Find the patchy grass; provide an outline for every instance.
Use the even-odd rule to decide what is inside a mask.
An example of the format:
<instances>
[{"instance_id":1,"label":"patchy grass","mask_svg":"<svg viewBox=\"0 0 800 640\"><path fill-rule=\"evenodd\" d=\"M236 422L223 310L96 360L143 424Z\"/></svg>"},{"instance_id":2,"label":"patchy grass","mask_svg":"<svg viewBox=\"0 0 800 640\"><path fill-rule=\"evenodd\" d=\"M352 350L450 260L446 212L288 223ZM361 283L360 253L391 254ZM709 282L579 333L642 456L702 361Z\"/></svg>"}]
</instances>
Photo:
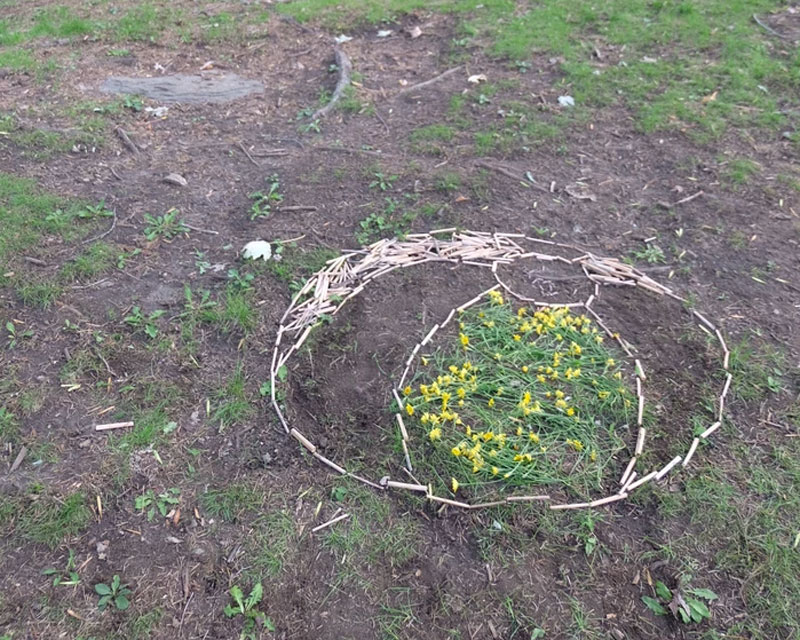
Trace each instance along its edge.
<instances>
[{"instance_id":1,"label":"patchy grass","mask_svg":"<svg viewBox=\"0 0 800 640\"><path fill-rule=\"evenodd\" d=\"M199 497L199 502L204 512L213 517L220 518L227 522L236 523L246 512L255 512L263 505L264 495L259 490L244 484L233 484L224 488L208 490Z\"/></svg>"},{"instance_id":2,"label":"patchy grass","mask_svg":"<svg viewBox=\"0 0 800 640\"><path fill-rule=\"evenodd\" d=\"M216 407L212 414L212 420L222 427L226 427L240 423L252 416L255 410L251 403L251 400L247 392L243 364L239 361L231 378L219 389L215 393Z\"/></svg>"},{"instance_id":3,"label":"patchy grass","mask_svg":"<svg viewBox=\"0 0 800 640\"><path fill-rule=\"evenodd\" d=\"M85 496L80 491L61 498L44 494L33 494L24 499L29 501L18 512L16 525L18 530L23 538L32 542L41 543L53 548L57 546L63 541L80 534L88 525L92 518L92 513L87 504Z\"/></svg>"}]
</instances>

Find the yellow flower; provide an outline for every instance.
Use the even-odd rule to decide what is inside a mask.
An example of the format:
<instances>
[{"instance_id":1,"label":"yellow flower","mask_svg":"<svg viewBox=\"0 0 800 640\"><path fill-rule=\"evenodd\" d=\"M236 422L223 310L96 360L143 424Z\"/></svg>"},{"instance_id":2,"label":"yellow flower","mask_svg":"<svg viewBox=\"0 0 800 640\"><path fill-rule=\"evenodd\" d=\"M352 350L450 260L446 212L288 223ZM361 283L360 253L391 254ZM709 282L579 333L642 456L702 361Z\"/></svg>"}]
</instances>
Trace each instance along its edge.
<instances>
[{"instance_id":1,"label":"yellow flower","mask_svg":"<svg viewBox=\"0 0 800 640\"><path fill-rule=\"evenodd\" d=\"M582 348L577 343L573 342L572 341L569 350L570 355L575 356L580 356L582 352Z\"/></svg>"},{"instance_id":2,"label":"yellow flower","mask_svg":"<svg viewBox=\"0 0 800 640\"><path fill-rule=\"evenodd\" d=\"M459 336L459 337L462 347L466 349L469 344L469 338L466 334L462 333Z\"/></svg>"},{"instance_id":3,"label":"yellow flower","mask_svg":"<svg viewBox=\"0 0 800 640\"><path fill-rule=\"evenodd\" d=\"M504 301L502 294L499 291L495 290L489 292L489 296L493 303L497 305L502 305Z\"/></svg>"},{"instance_id":4,"label":"yellow flower","mask_svg":"<svg viewBox=\"0 0 800 640\"><path fill-rule=\"evenodd\" d=\"M595 342L599 344L603 342L603 337L598 335L598 336L595 337Z\"/></svg>"},{"instance_id":5,"label":"yellow flower","mask_svg":"<svg viewBox=\"0 0 800 640\"><path fill-rule=\"evenodd\" d=\"M453 477L451 477L451 488L453 493L456 493L459 487L460 486L458 481Z\"/></svg>"},{"instance_id":6,"label":"yellow flower","mask_svg":"<svg viewBox=\"0 0 800 640\"><path fill-rule=\"evenodd\" d=\"M487 404L491 408L495 406L495 400L494 398L490 398Z\"/></svg>"},{"instance_id":7,"label":"yellow flower","mask_svg":"<svg viewBox=\"0 0 800 640\"><path fill-rule=\"evenodd\" d=\"M614 359L612 358L608 358L606 361L606 366L610 367L615 365L616 364Z\"/></svg>"},{"instance_id":8,"label":"yellow flower","mask_svg":"<svg viewBox=\"0 0 800 640\"><path fill-rule=\"evenodd\" d=\"M459 387L456 392L459 399L464 399L466 394L465 390L463 387Z\"/></svg>"},{"instance_id":9,"label":"yellow flower","mask_svg":"<svg viewBox=\"0 0 800 640\"><path fill-rule=\"evenodd\" d=\"M424 412L420 418L420 422L423 424L427 424L430 420L431 414L428 412Z\"/></svg>"},{"instance_id":10,"label":"yellow flower","mask_svg":"<svg viewBox=\"0 0 800 640\"><path fill-rule=\"evenodd\" d=\"M406 386L403 390L404 395L408 396L411 395L412 391L412 387L410 386Z\"/></svg>"},{"instance_id":11,"label":"yellow flower","mask_svg":"<svg viewBox=\"0 0 800 640\"><path fill-rule=\"evenodd\" d=\"M564 392L561 390L556 390L555 393L556 398L561 399L563 399L565 396Z\"/></svg>"},{"instance_id":12,"label":"yellow flower","mask_svg":"<svg viewBox=\"0 0 800 640\"><path fill-rule=\"evenodd\" d=\"M459 447L453 447L451 450L451 452L454 457L458 457L461 455L461 451Z\"/></svg>"},{"instance_id":13,"label":"yellow flower","mask_svg":"<svg viewBox=\"0 0 800 640\"><path fill-rule=\"evenodd\" d=\"M590 452L590 459L592 462L596 461L597 457L597 453L595 450L592 450L591 454Z\"/></svg>"},{"instance_id":14,"label":"yellow flower","mask_svg":"<svg viewBox=\"0 0 800 640\"><path fill-rule=\"evenodd\" d=\"M609 396L609 392L607 391L599 391L598 394L597 393L599 399L605 399Z\"/></svg>"},{"instance_id":15,"label":"yellow flower","mask_svg":"<svg viewBox=\"0 0 800 640\"><path fill-rule=\"evenodd\" d=\"M440 427L432 428L428 434L429 439L433 442L441 439L442 431Z\"/></svg>"},{"instance_id":16,"label":"yellow flower","mask_svg":"<svg viewBox=\"0 0 800 640\"><path fill-rule=\"evenodd\" d=\"M498 387L496 391L496 395L499 396L503 394L504 390L504 388L502 387Z\"/></svg>"},{"instance_id":17,"label":"yellow flower","mask_svg":"<svg viewBox=\"0 0 800 640\"><path fill-rule=\"evenodd\" d=\"M571 407L566 410L566 415L571 417L575 415L575 409L572 407Z\"/></svg>"},{"instance_id":18,"label":"yellow flower","mask_svg":"<svg viewBox=\"0 0 800 640\"><path fill-rule=\"evenodd\" d=\"M514 341L521 341L521 336L517 334L514 334L513 337Z\"/></svg>"},{"instance_id":19,"label":"yellow flower","mask_svg":"<svg viewBox=\"0 0 800 640\"><path fill-rule=\"evenodd\" d=\"M503 356L499 353L495 353L494 355L494 359L499 361L502 357Z\"/></svg>"},{"instance_id":20,"label":"yellow flower","mask_svg":"<svg viewBox=\"0 0 800 640\"><path fill-rule=\"evenodd\" d=\"M581 441L576 439L568 439L567 438L566 443L574 448L574 450L579 452L583 450L584 447Z\"/></svg>"},{"instance_id":21,"label":"yellow flower","mask_svg":"<svg viewBox=\"0 0 800 640\"><path fill-rule=\"evenodd\" d=\"M406 404L406 411L409 416L413 416L415 412L414 407L410 404Z\"/></svg>"},{"instance_id":22,"label":"yellow flower","mask_svg":"<svg viewBox=\"0 0 800 640\"><path fill-rule=\"evenodd\" d=\"M429 363L429 359L426 357L421 357L421 362L423 366L427 366Z\"/></svg>"},{"instance_id":23,"label":"yellow flower","mask_svg":"<svg viewBox=\"0 0 800 640\"><path fill-rule=\"evenodd\" d=\"M527 373L529 371L529 367L527 365L523 365L521 369L523 373Z\"/></svg>"},{"instance_id":24,"label":"yellow flower","mask_svg":"<svg viewBox=\"0 0 800 640\"><path fill-rule=\"evenodd\" d=\"M493 475L497 475L499 472L499 471L498 467L494 466L491 469L491 471Z\"/></svg>"},{"instance_id":25,"label":"yellow flower","mask_svg":"<svg viewBox=\"0 0 800 640\"><path fill-rule=\"evenodd\" d=\"M557 399L559 400L556 400L555 405L557 408L562 409L562 410L567 408L567 404L565 400L561 399Z\"/></svg>"},{"instance_id":26,"label":"yellow flower","mask_svg":"<svg viewBox=\"0 0 800 640\"><path fill-rule=\"evenodd\" d=\"M537 433L529 432L529 440L533 442L538 444L540 440L540 438Z\"/></svg>"}]
</instances>

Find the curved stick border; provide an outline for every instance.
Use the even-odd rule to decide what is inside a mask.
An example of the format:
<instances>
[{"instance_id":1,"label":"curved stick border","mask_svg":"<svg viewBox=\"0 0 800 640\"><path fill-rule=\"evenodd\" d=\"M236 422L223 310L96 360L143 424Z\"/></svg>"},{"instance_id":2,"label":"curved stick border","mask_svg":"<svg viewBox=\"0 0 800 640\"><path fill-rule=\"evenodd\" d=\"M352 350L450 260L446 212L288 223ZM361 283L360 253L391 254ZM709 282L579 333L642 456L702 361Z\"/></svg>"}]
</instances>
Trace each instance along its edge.
<instances>
[{"instance_id":1,"label":"curved stick border","mask_svg":"<svg viewBox=\"0 0 800 640\"><path fill-rule=\"evenodd\" d=\"M286 433L296 440L318 460L338 474L349 476L378 490L392 489L422 493L430 501L465 509L478 509L504 504L538 501L547 502L552 510L592 508L623 500L650 481L660 481L679 465L685 468L693 458L701 441L709 438L722 424L725 402L732 380L729 368L730 353L720 330L697 310L691 310L700 328L718 341L723 353L722 364L726 377L717 400L716 420L691 441L684 455L677 456L661 468L639 473L635 467L645 447L647 432L643 424L644 399L643 384L647 378L640 360L635 358L629 346L618 334L611 331L592 307L604 286L633 286L686 303L685 299L631 266L612 258L599 257L570 245L526 236L522 234L463 231L449 228L405 236L405 240L383 239L361 250L347 252L329 261L324 268L312 275L292 300L280 320L270 367L270 381L272 404ZM616 340L627 356L634 361L637 402L637 437L634 451L619 482L619 489L614 493L588 502L574 503L557 503L550 495L517 495L490 502L469 503L435 495L431 484L423 484L415 478L408 446L409 436L403 420L404 403L399 393L420 350L460 312L477 303L490 292L500 288L521 301L540 307L584 308L609 337ZM498 283L450 312L444 321L434 325L420 342L415 345L405 364L405 369L392 391L399 409L395 416L401 439L405 461L404 470L413 482L396 481L387 476L374 481L360 476L322 455L315 444L297 429L289 425L276 399L278 372L300 348L314 328L327 316L336 315L348 301L363 291L369 282L396 269L405 268L428 262L444 262L490 269ZM523 296L512 290L498 275L499 267L522 259L532 259L545 262L559 262L579 267L594 286L593 292L585 301L564 303L546 302ZM524 249L522 245L530 243L566 249L578 253L572 258ZM281 346L287 335L295 339L293 344Z\"/></svg>"}]
</instances>

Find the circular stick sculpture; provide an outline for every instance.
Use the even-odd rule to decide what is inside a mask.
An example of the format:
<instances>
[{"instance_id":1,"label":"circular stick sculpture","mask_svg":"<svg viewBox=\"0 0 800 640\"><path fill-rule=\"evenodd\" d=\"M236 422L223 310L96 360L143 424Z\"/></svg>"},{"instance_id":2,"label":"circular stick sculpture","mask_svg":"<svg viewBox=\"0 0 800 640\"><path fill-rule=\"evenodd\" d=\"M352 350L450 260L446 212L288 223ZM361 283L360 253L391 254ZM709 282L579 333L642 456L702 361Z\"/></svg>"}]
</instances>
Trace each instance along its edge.
<instances>
[{"instance_id":1,"label":"circular stick sculpture","mask_svg":"<svg viewBox=\"0 0 800 640\"><path fill-rule=\"evenodd\" d=\"M272 404L284 429L318 460L337 473L349 476L378 490L394 489L422 493L431 501L464 509L477 509L503 504L537 501L548 502L552 510L591 508L625 499L635 490L653 480L661 480L680 464L685 468L694 456L700 441L708 438L721 426L726 398L733 378L729 370L730 353L720 331L700 312L692 310L700 328L718 341L723 353L722 364L726 377L718 397L716 420L698 436L693 438L684 455L675 457L660 469L637 472L637 462L644 450L647 433L643 424L645 371L639 359L635 359L629 345L617 334L612 332L592 308L604 286L632 286L685 303L685 299L631 266L612 258L599 257L570 245L529 237L523 234L464 231L449 228L408 235L404 240L383 238L362 250L347 252L329 261L326 266L312 276L295 296L280 320L271 362L270 377ZM413 482L401 482L387 477L371 480L358 475L322 455L315 444L298 430L289 425L276 400L276 387L279 382L278 372L301 347L314 327L321 324L323 316L336 315L348 301L363 291L371 281L396 269L417 265L428 262L447 262L489 269L498 283L451 311L441 323L435 324L410 353L401 376L391 390L401 412L405 406L399 393L420 350L460 312L477 303L490 292L502 288L508 295L538 307L582 308L592 316L600 327L634 362L636 386L638 431L634 451L620 479L618 492L588 502L574 503L558 503L548 495L513 495L497 501L472 504L435 495L431 484L422 483L415 477L408 447L409 435L400 412L395 414L404 453L404 470ZM520 295L509 287L498 274L499 267L524 259L562 263L579 268L594 285L593 293L584 301L563 303L544 302ZM526 249L525 245L547 245L576 252L573 258ZM289 346L287 338L295 340Z\"/></svg>"}]
</instances>

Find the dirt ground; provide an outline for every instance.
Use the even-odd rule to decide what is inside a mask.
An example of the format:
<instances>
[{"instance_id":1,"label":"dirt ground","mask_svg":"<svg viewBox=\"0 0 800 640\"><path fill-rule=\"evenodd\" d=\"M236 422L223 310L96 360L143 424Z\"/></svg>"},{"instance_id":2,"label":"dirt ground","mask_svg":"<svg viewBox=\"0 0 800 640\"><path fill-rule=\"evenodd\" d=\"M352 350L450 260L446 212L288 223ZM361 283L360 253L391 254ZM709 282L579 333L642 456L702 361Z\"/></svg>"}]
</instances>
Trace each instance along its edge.
<instances>
[{"instance_id":1,"label":"dirt ground","mask_svg":"<svg viewBox=\"0 0 800 640\"><path fill-rule=\"evenodd\" d=\"M34 179L43 191L106 206L115 212L90 232L130 258L87 280L76 280L47 308L25 303L11 284L0 289L0 317L34 333L18 347L0 352L2 405L18 417L20 436L0 452L0 497L14 507L0 519L0 638L235 638L245 619L223 615L231 587L263 583L261 609L275 625L255 638L799 638L785 620L752 608L775 595L763 571L729 555L768 531L731 524L758 515L762 504L797 489L791 483L754 489L749 464L777 465L775 446L797 457L798 414L800 194L776 176L798 176L796 143L780 135L749 140L735 130L710 143L699 143L678 129L642 134L623 108L565 112L558 62L535 53L525 74L474 46L465 59L452 62L452 41L459 36L455 18L420 11L404 17L387 38L366 27L342 46L357 73L350 109L338 109L309 129L306 115L337 82L332 35L275 15L234 41L125 43L125 54L112 56L104 39L37 40L36 57L70 62L55 78L0 69L0 113L14 114L20 130L71 134L77 109L110 102L99 88L107 76L182 73L233 73L263 82L265 92L224 104L170 104L165 116L128 108L106 115L102 140L52 150L0 135L0 172ZM333 476L286 437L260 388L267 381L275 329L297 283L319 266L314 260L380 237L453 225L474 230L521 232L573 243L600 255L626 257L694 302L744 354L721 437L701 451L703 463L636 498L589 514L553 513L539 507L468 513L439 508L413 497L381 494ZM389 408L391 386L411 348L437 319L491 283L490 274L428 265L382 279L322 330L289 371L288 416L320 440L326 455L374 471L400 468ZM681 305L627 289L605 291L601 312L637 349L651 376L658 429L648 458L655 464L671 459L719 380L718 354ZM654 615L641 603L657 579L673 587L685 576L717 593L711 621L692 626ZM192 322L189 336L185 288L223 302L231 285L228 270L255 274L247 294L253 325ZM501 101L523 103L544 123L569 121L555 136L481 148L472 133L504 126ZM90 516L83 527L48 546L26 534L27 515L78 492ZM86 246L53 237L13 258L6 267L37 283L53 277ZM237 252L250 240L287 241L281 268L244 265ZM98 611L94 585L118 575L131 587L131 609ZM191 229L170 239L145 239L146 214L162 215L174 207ZM179 488L179 506L150 521L133 503L139 495ZM251 220L252 193L266 189L277 174L284 199L266 216ZM151 430L94 432L94 424L134 417L162 420ZM74 551L81 584L55 587L42 569L63 566ZM164 309L154 340L124 321L136 306L145 314ZM791 544L798 518L790 513L778 521L789 568L798 566ZM746 156L759 168L747 181L732 180L726 156ZM515 271L515 287L541 293L541 272ZM472 74L484 74L498 90L484 109ZM351 518L313 534L339 507ZM572 296L583 284L553 280L554 291ZM401 91L457 66L459 70L415 91ZM647 262L640 252L657 244L664 260ZM185 177L186 187L163 181L172 172ZM423 129L445 123L453 137ZM29 455L9 472L24 443ZM134 142L136 152L114 131L118 126ZM592 198L575 198L577 182Z\"/></svg>"}]
</instances>

